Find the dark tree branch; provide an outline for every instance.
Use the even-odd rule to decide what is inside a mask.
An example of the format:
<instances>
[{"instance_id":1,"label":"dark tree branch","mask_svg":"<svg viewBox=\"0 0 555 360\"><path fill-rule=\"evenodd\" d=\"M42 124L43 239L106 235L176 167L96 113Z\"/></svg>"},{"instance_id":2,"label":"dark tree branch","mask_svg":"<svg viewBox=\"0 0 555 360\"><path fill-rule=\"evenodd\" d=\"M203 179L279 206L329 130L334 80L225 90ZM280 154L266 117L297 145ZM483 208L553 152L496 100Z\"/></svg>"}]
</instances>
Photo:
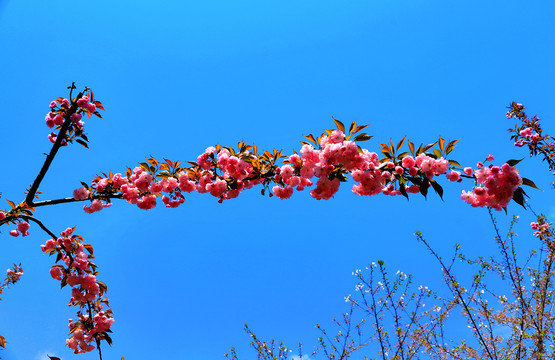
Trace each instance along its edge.
<instances>
[{"instance_id":1,"label":"dark tree branch","mask_svg":"<svg viewBox=\"0 0 555 360\"><path fill-rule=\"evenodd\" d=\"M13 220L17 218L16 216L6 216L4 219L0 220L0 226L4 225L4 224L8 223Z\"/></svg>"},{"instance_id":2,"label":"dark tree branch","mask_svg":"<svg viewBox=\"0 0 555 360\"><path fill-rule=\"evenodd\" d=\"M46 200L33 203L33 207L36 207L52 205L58 204L65 203L77 202L90 200L91 199L78 200L71 198L67 197L69 198L65 198L50 200ZM91 198L93 199L122 199L124 195L120 194L108 194L110 195L104 195Z\"/></svg>"},{"instance_id":3,"label":"dark tree branch","mask_svg":"<svg viewBox=\"0 0 555 360\"><path fill-rule=\"evenodd\" d=\"M39 227L55 240L59 237L57 236L51 231L39 220L31 216L26 215L22 215L19 217L25 220L34 222L39 225Z\"/></svg>"}]
</instances>

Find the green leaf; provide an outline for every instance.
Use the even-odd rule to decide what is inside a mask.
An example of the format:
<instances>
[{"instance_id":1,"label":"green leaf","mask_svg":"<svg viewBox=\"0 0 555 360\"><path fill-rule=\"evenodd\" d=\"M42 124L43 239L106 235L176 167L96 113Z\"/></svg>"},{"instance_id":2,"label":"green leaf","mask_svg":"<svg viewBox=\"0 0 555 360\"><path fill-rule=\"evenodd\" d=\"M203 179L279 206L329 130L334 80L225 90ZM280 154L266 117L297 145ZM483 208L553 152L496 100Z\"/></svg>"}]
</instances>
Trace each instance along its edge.
<instances>
[{"instance_id":1,"label":"green leaf","mask_svg":"<svg viewBox=\"0 0 555 360\"><path fill-rule=\"evenodd\" d=\"M526 178L522 178L523 184L524 185L526 185L533 188L540 190L535 184L532 180Z\"/></svg>"},{"instance_id":2,"label":"green leaf","mask_svg":"<svg viewBox=\"0 0 555 360\"><path fill-rule=\"evenodd\" d=\"M419 155L422 151L422 148L423 144L421 144L417 149L415 155Z\"/></svg>"},{"instance_id":3,"label":"green leaf","mask_svg":"<svg viewBox=\"0 0 555 360\"><path fill-rule=\"evenodd\" d=\"M445 153L448 154L453 150L454 150L455 146L454 144L450 143L449 143L445 150Z\"/></svg>"},{"instance_id":4,"label":"green leaf","mask_svg":"<svg viewBox=\"0 0 555 360\"><path fill-rule=\"evenodd\" d=\"M506 163L511 166L514 166L523 160L525 158L518 160L516 160L512 159L507 161Z\"/></svg>"},{"instance_id":5,"label":"green leaf","mask_svg":"<svg viewBox=\"0 0 555 360\"><path fill-rule=\"evenodd\" d=\"M423 147L422 150L424 152L425 152L434 146L437 143L431 143L433 144L428 144Z\"/></svg>"},{"instance_id":6,"label":"green leaf","mask_svg":"<svg viewBox=\"0 0 555 360\"><path fill-rule=\"evenodd\" d=\"M455 166L457 166L462 168L462 167L457 161L453 160L448 160L449 164Z\"/></svg>"},{"instance_id":7,"label":"green leaf","mask_svg":"<svg viewBox=\"0 0 555 360\"><path fill-rule=\"evenodd\" d=\"M433 179L431 179L429 180L433 188L443 201L442 195L443 197L443 190L441 186Z\"/></svg>"},{"instance_id":8,"label":"green leaf","mask_svg":"<svg viewBox=\"0 0 555 360\"><path fill-rule=\"evenodd\" d=\"M368 124L366 125L360 125L356 127L353 133L353 134L358 132L364 129L370 125Z\"/></svg>"},{"instance_id":9,"label":"green leaf","mask_svg":"<svg viewBox=\"0 0 555 360\"><path fill-rule=\"evenodd\" d=\"M88 149L89 148L86 142L80 139L76 139L76 142Z\"/></svg>"},{"instance_id":10,"label":"green leaf","mask_svg":"<svg viewBox=\"0 0 555 360\"><path fill-rule=\"evenodd\" d=\"M366 141L371 139L373 137L365 133L363 133L358 135L354 138L354 141Z\"/></svg>"},{"instance_id":11,"label":"green leaf","mask_svg":"<svg viewBox=\"0 0 555 360\"><path fill-rule=\"evenodd\" d=\"M433 152L437 157L438 159L441 158L441 151L437 149L436 150L434 147Z\"/></svg>"},{"instance_id":12,"label":"green leaf","mask_svg":"<svg viewBox=\"0 0 555 360\"><path fill-rule=\"evenodd\" d=\"M426 199L428 191L429 179L425 178L420 185L420 192Z\"/></svg>"},{"instance_id":13,"label":"green leaf","mask_svg":"<svg viewBox=\"0 0 555 360\"><path fill-rule=\"evenodd\" d=\"M448 154L454 149L456 144L458 143L460 139L456 139L458 140L449 141L449 142L446 148L445 153Z\"/></svg>"},{"instance_id":14,"label":"green leaf","mask_svg":"<svg viewBox=\"0 0 555 360\"><path fill-rule=\"evenodd\" d=\"M399 189L402 195L409 200L409 198L405 188L405 185L404 184L400 184Z\"/></svg>"},{"instance_id":15,"label":"green leaf","mask_svg":"<svg viewBox=\"0 0 555 360\"><path fill-rule=\"evenodd\" d=\"M524 202L524 194L523 190L520 187L515 190L515 191L512 198L516 203L520 205L525 209L526 209Z\"/></svg>"}]
</instances>

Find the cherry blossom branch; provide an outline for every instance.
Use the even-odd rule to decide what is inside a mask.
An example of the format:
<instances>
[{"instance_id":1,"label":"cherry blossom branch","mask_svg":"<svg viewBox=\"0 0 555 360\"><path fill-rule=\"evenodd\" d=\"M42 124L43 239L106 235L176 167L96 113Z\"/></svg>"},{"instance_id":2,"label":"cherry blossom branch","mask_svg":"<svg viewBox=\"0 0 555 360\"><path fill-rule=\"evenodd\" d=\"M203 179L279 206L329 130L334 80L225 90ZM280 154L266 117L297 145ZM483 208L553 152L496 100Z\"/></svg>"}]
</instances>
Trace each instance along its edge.
<instances>
[{"instance_id":1,"label":"cherry blossom branch","mask_svg":"<svg viewBox=\"0 0 555 360\"><path fill-rule=\"evenodd\" d=\"M66 134L69 129L72 122L71 116L76 113L79 107L77 103L83 96L83 92L80 92L75 99L70 99L71 105L64 117L64 122L52 147L50 152L47 156L37 176L33 182L25 199L25 202L30 206L34 206L34 199L39 187L39 186L47 172L58 151L62 145L62 143L66 141ZM74 86L72 83L72 91Z\"/></svg>"},{"instance_id":2,"label":"cherry blossom branch","mask_svg":"<svg viewBox=\"0 0 555 360\"><path fill-rule=\"evenodd\" d=\"M521 121L521 125L519 126L515 125L514 129L509 129L509 132L515 133L510 138L515 141L514 145L520 147L527 146L529 150L530 156L535 156L539 153L543 155L543 159L541 160L548 162L549 170L551 171L555 170L555 138L547 134L542 134L543 130L540 123L540 118L536 116L529 118L524 111L525 107L521 103L512 102L507 111L506 116L508 119L515 118Z\"/></svg>"}]
</instances>

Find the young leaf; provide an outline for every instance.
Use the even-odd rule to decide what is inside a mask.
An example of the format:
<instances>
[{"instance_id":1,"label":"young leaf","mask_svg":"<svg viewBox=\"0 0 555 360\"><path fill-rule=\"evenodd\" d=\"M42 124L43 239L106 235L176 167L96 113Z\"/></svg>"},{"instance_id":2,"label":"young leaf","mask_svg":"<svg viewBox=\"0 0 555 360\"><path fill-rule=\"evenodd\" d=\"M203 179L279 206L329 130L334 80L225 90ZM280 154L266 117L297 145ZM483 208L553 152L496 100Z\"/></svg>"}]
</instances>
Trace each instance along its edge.
<instances>
[{"instance_id":1,"label":"young leaf","mask_svg":"<svg viewBox=\"0 0 555 360\"><path fill-rule=\"evenodd\" d=\"M448 154L453 150L454 150L455 146L459 141L461 139L457 139L449 142L446 148L445 153Z\"/></svg>"},{"instance_id":2,"label":"young leaf","mask_svg":"<svg viewBox=\"0 0 555 360\"><path fill-rule=\"evenodd\" d=\"M423 144L421 144L417 149L415 155L418 155L422 153L422 148Z\"/></svg>"},{"instance_id":3,"label":"young leaf","mask_svg":"<svg viewBox=\"0 0 555 360\"><path fill-rule=\"evenodd\" d=\"M356 120L352 122L349 129L349 133L352 133L355 128L356 130L357 125Z\"/></svg>"},{"instance_id":4,"label":"young leaf","mask_svg":"<svg viewBox=\"0 0 555 360\"><path fill-rule=\"evenodd\" d=\"M358 126L357 126L353 133L356 133L364 129L370 125L360 125Z\"/></svg>"},{"instance_id":5,"label":"young leaf","mask_svg":"<svg viewBox=\"0 0 555 360\"><path fill-rule=\"evenodd\" d=\"M396 149L397 151L400 150L400 149L403 145L405 141L406 137L406 136L398 142Z\"/></svg>"},{"instance_id":6,"label":"young leaf","mask_svg":"<svg viewBox=\"0 0 555 360\"><path fill-rule=\"evenodd\" d=\"M423 147L422 150L424 152L425 152L434 146L437 143L431 143L433 144L428 144Z\"/></svg>"},{"instance_id":7,"label":"young leaf","mask_svg":"<svg viewBox=\"0 0 555 360\"><path fill-rule=\"evenodd\" d=\"M336 125L338 129L339 130L344 133L345 133L345 128L344 124L340 121L332 117L332 118Z\"/></svg>"},{"instance_id":8,"label":"young leaf","mask_svg":"<svg viewBox=\"0 0 555 360\"><path fill-rule=\"evenodd\" d=\"M442 151L443 151L445 142L445 141L440 135L439 140L439 146L441 150Z\"/></svg>"},{"instance_id":9,"label":"young leaf","mask_svg":"<svg viewBox=\"0 0 555 360\"><path fill-rule=\"evenodd\" d=\"M409 139L408 144L409 148L412 155L416 154L415 153L414 149L414 145Z\"/></svg>"},{"instance_id":10,"label":"young leaf","mask_svg":"<svg viewBox=\"0 0 555 360\"><path fill-rule=\"evenodd\" d=\"M84 244L84 248L92 255L93 255L93 249L92 245L88 244Z\"/></svg>"}]
</instances>

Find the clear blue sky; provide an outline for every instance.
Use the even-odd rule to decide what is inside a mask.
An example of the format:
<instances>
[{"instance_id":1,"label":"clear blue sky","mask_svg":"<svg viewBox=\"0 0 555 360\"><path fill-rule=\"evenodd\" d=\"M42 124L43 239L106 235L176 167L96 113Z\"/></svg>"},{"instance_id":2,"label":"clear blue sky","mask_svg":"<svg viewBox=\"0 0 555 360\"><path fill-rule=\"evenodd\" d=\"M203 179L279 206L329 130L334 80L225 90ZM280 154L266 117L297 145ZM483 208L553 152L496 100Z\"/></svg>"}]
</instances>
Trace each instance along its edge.
<instances>
[{"instance_id":1,"label":"clear blue sky","mask_svg":"<svg viewBox=\"0 0 555 360\"><path fill-rule=\"evenodd\" d=\"M463 138L452 157L471 167L491 152L500 160L523 157L527 154L511 145L506 130L515 123L504 118L505 107L513 100L525 103L530 114L541 114L546 128L554 132L555 56L555 5L550 1L274 1L0 1L0 90L2 165L0 188L3 198L21 201L50 147L44 116L53 97L68 95L65 89L74 80L79 87L90 86L106 108L103 119L93 119L86 125L91 150L75 146L61 150L41 188L46 199L68 196L80 183L103 171L119 172L151 155L181 160L194 160L208 145L254 142L261 148L299 149L303 134L316 133L332 126L332 116L346 122L371 123L369 149L377 151L379 142L407 136L415 142L434 142L439 134L448 139ZM147 212L122 202L97 214L86 215L78 203L40 209L37 215L56 233L71 225L93 245L115 316L113 347L104 349L106 359L219 359L232 346L252 359L242 327L245 322L263 339L277 338L293 346L301 340L309 351L318 336L315 323L329 324L332 317L346 311L344 296L355 291L351 272L381 258L392 269L415 274L417 284L438 285L442 271L412 235L419 229L438 250L448 255L457 241L474 254L495 249L486 209L472 209L458 198L471 184L445 184L445 202L432 195L429 199L376 196L365 199L352 194L347 183L331 201L315 201L304 191L285 201L261 196L257 189L220 204L210 195L191 195L180 209L157 208ZM28 238L11 238L3 228L0 237L0 270L20 261L26 270L21 282L6 292L0 305L0 332L10 343L0 356L8 360L43 360L46 353L66 359L77 358L65 346L68 320L75 312L66 306L69 296L47 272L55 260L42 254L39 247L48 237L34 225ZM529 190L538 211L553 212L549 181L541 161L529 160L520 166L522 175L533 179L545 192ZM508 212L522 214L522 242L531 242L526 225L533 217L512 203ZM98 358L92 353L78 357L82 360Z\"/></svg>"}]
</instances>

